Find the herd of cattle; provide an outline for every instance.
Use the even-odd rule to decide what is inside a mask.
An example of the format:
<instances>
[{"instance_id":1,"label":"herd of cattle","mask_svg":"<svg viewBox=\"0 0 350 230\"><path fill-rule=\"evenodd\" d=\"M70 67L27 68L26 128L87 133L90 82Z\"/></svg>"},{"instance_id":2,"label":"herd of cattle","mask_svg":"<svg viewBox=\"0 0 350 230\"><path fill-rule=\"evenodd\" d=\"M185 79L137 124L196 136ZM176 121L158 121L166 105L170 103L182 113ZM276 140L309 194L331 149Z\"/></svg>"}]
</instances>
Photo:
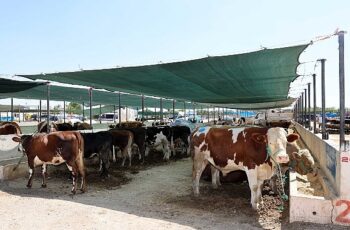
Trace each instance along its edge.
<instances>
[{"instance_id":1,"label":"herd of cattle","mask_svg":"<svg viewBox=\"0 0 350 230\"><path fill-rule=\"evenodd\" d=\"M19 126L13 122L6 122L0 125L0 135L9 134L17 134L12 140L19 143L20 149L27 155L29 168L28 189L32 186L33 173L36 166L42 166L42 187L46 187L46 168L48 164L56 165L65 163L72 174L73 182L72 194L76 194L78 176L82 179L80 188L82 192L86 191L84 159L97 154L100 160L101 176L108 176L111 158L115 161L117 153L116 149L120 150L123 167L127 158L130 167L133 154L138 154L142 163L152 149L163 152L163 159L167 160L180 152L182 156L192 156L193 162L192 172L193 190L195 195L199 195L199 181L202 175L203 171L211 176L212 185L216 189L226 177L238 179L233 174L245 172L251 192L251 205L255 210L261 200L263 181L269 179L276 174L276 169L281 167L285 169L292 167L302 174L313 172L314 168L314 162L308 150L302 150L295 144L299 136L293 133L288 134L284 128L278 127L269 128L263 127L257 127L207 126L199 127L192 131L186 126L166 126L144 127L139 122L135 125L111 127L108 131L92 133L77 132L78 128L71 125L63 124L51 126L50 133L46 133L47 128L46 123L39 124L37 133L30 135L22 135Z\"/></svg>"}]
</instances>

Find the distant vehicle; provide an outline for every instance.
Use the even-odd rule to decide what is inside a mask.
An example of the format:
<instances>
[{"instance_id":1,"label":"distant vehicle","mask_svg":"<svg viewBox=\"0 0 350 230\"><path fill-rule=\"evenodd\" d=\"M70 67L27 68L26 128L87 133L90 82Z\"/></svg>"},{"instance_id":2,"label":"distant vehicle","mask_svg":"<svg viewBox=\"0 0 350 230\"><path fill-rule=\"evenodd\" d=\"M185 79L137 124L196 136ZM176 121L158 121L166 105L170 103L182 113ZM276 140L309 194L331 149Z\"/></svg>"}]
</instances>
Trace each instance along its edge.
<instances>
[{"instance_id":1,"label":"distant vehicle","mask_svg":"<svg viewBox=\"0 0 350 230\"><path fill-rule=\"evenodd\" d=\"M293 113L291 112L287 112L280 110L274 109L270 109L265 112L261 112L257 113L254 119L254 124L259 125L266 125L266 123L275 122L285 121L287 122L292 120L293 118Z\"/></svg>"},{"instance_id":2,"label":"distant vehicle","mask_svg":"<svg viewBox=\"0 0 350 230\"><path fill-rule=\"evenodd\" d=\"M50 117L50 121L58 121L58 117L53 115L50 115L49 119ZM47 115L41 115L40 117L42 121L45 120L47 120Z\"/></svg>"},{"instance_id":3,"label":"distant vehicle","mask_svg":"<svg viewBox=\"0 0 350 230\"><path fill-rule=\"evenodd\" d=\"M100 115L98 119L100 121L113 121L118 119L118 115L113 113L104 113Z\"/></svg>"}]
</instances>

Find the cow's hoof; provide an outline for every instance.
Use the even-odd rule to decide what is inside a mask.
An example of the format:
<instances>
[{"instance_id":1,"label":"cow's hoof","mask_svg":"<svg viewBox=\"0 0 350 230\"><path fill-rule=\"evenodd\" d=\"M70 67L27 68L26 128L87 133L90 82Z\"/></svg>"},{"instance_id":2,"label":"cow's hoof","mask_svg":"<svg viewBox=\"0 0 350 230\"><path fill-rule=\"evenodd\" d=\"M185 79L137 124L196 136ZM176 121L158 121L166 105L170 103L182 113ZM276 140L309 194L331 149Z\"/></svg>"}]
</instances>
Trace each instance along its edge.
<instances>
[{"instance_id":1,"label":"cow's hoof","mask_svg":"<svg viewBox=\"0 0 350 230\"><path fill-rule=\"evenodd\" d=\"M32 185L28 184L25 186L29 189L32 188Z\"/></svg>"},{"instance_id":2,"label":"cow's hoof","mask_svg":"<svg viewBox=\"0 0 350 230\"><path fill-rule=\"evenodd\" d=\"M85 193L86 192L86 188L82 188L81 190L80 188L81 193Z\"/></svg>"},{"instance_id":3,"label":"cow's hoof","mask_svg":"<svg viewBox=\"0 0 350 230\"><path fill-rule=\"evenodd\" d=\"M42 184L41 186L42 188L46 188L48 186L46 184Z\"/></svg>"},{"instance_id":4,"label":"cow's hoof","mask_svg":"<svg viewBox=\"0 0 350 230\"><path fill-rule=\"evenodd\" d=\"M76 194L76 190L72 189L74 190L71 190L72 195L75 195Z\"/></svg>"}]
</instances>

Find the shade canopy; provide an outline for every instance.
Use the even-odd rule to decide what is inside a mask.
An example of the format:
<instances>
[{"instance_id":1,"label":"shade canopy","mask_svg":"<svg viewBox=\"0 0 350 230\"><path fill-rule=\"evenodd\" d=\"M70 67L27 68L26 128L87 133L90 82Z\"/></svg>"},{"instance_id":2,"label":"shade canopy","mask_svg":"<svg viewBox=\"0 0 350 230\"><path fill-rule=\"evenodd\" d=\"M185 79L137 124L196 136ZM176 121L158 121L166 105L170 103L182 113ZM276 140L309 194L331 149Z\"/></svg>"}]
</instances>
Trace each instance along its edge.
<instances>
[{"instance_id":1,"label":"shade canopy","mask_svg":"<svg viewBox=\"0 0 350 230\"><path fill-rule=\"evenodd\" d=\"M288 100L288 92L290 83L297 77L296 70L299 63L298 57L309 44L304 44L296 46L272 49L264 49L259 51L234 55L208 57L200 59L171 63L141 66L71 72L67 72L33 75L19 75L32 79L42 79L72 84L82 85L102 88L113 91L122 91L168 98L182 99L199 103L218 104L235 104L238 109L258 102L262 106L266 103Z\"/></svg>"},{"instance_id":2,"label":"shade canopy","mask_svg":"<svg viewBox=\"0 0 350 230\"><path fill-rule=\"evenodd\" d=\"M0 78L0 93L10 93L23 91L29 89L43 84L44 83L37 82L21 81L17 81L8 79Z\"/></svg>"},{"instance_id":3,"label":"shade canopy","mask_svg":"<svg viewBox=\"0 0 350 230\"><path fill-rule=\"evenodd\" d=\"M85 88L78 88L66 87L62 86L50 85L50 100L57 101L65 101L89 104L89 90ZM11 98L28 99L47 100L47 85L41 85L36 87L18 92L6 93L0 93L0 98ZM119 105L119 97L118 93L108 92L109 91L92 90L92 101L94 105L98 104L109 105ZM125 94L121 94L121 106L136 107L142 107L142 100L141 96L135 95ZM145 97L144 102L145 107L160 107L160 99L156 98L149 97ZM172 100L163 100L163 108L172 108ZM176 109L183 108L183 102L177 103L175 105Z\"/></svg>"}]
</instances>

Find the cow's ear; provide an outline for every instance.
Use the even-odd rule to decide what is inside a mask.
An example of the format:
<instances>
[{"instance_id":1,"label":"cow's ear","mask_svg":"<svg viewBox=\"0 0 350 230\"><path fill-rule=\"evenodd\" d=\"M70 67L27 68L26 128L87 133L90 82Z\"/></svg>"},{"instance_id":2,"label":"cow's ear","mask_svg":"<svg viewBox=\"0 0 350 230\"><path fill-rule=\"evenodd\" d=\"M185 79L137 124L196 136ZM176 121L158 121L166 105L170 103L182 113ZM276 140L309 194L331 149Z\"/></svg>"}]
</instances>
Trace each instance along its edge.
<instances>
[{"instance_id":1,"label":"cow's ear","mask_svg":"<svg viewBox=\"0 0 350 230\"><path fill-rule=\"evenodd\" d=\"M266 135L258 133L253 133L251 137L251 139L255 142L259 144L263 144L267 142L267 140Z\"/></svg>"},{"instance_id":2,"label":"cow's ear","mask_svg":"<svg viewBox=\"0 0 350 230\"><path fill-rule=\"evenodd\" d=\"M299 135L294 133L290 134L287 136L287 141L289 142L293 142L299 139Z\"/></svg>"},{"instance_id":3,"label":"cow's ear","mask_svg":"<svg viewBox=\"0 0 350 230\"><path fill-rule=\"evenodd\" d=\"M21 142L21 138L16 136L11 139L15 142Z\"/></svg>"}]
</instances>

